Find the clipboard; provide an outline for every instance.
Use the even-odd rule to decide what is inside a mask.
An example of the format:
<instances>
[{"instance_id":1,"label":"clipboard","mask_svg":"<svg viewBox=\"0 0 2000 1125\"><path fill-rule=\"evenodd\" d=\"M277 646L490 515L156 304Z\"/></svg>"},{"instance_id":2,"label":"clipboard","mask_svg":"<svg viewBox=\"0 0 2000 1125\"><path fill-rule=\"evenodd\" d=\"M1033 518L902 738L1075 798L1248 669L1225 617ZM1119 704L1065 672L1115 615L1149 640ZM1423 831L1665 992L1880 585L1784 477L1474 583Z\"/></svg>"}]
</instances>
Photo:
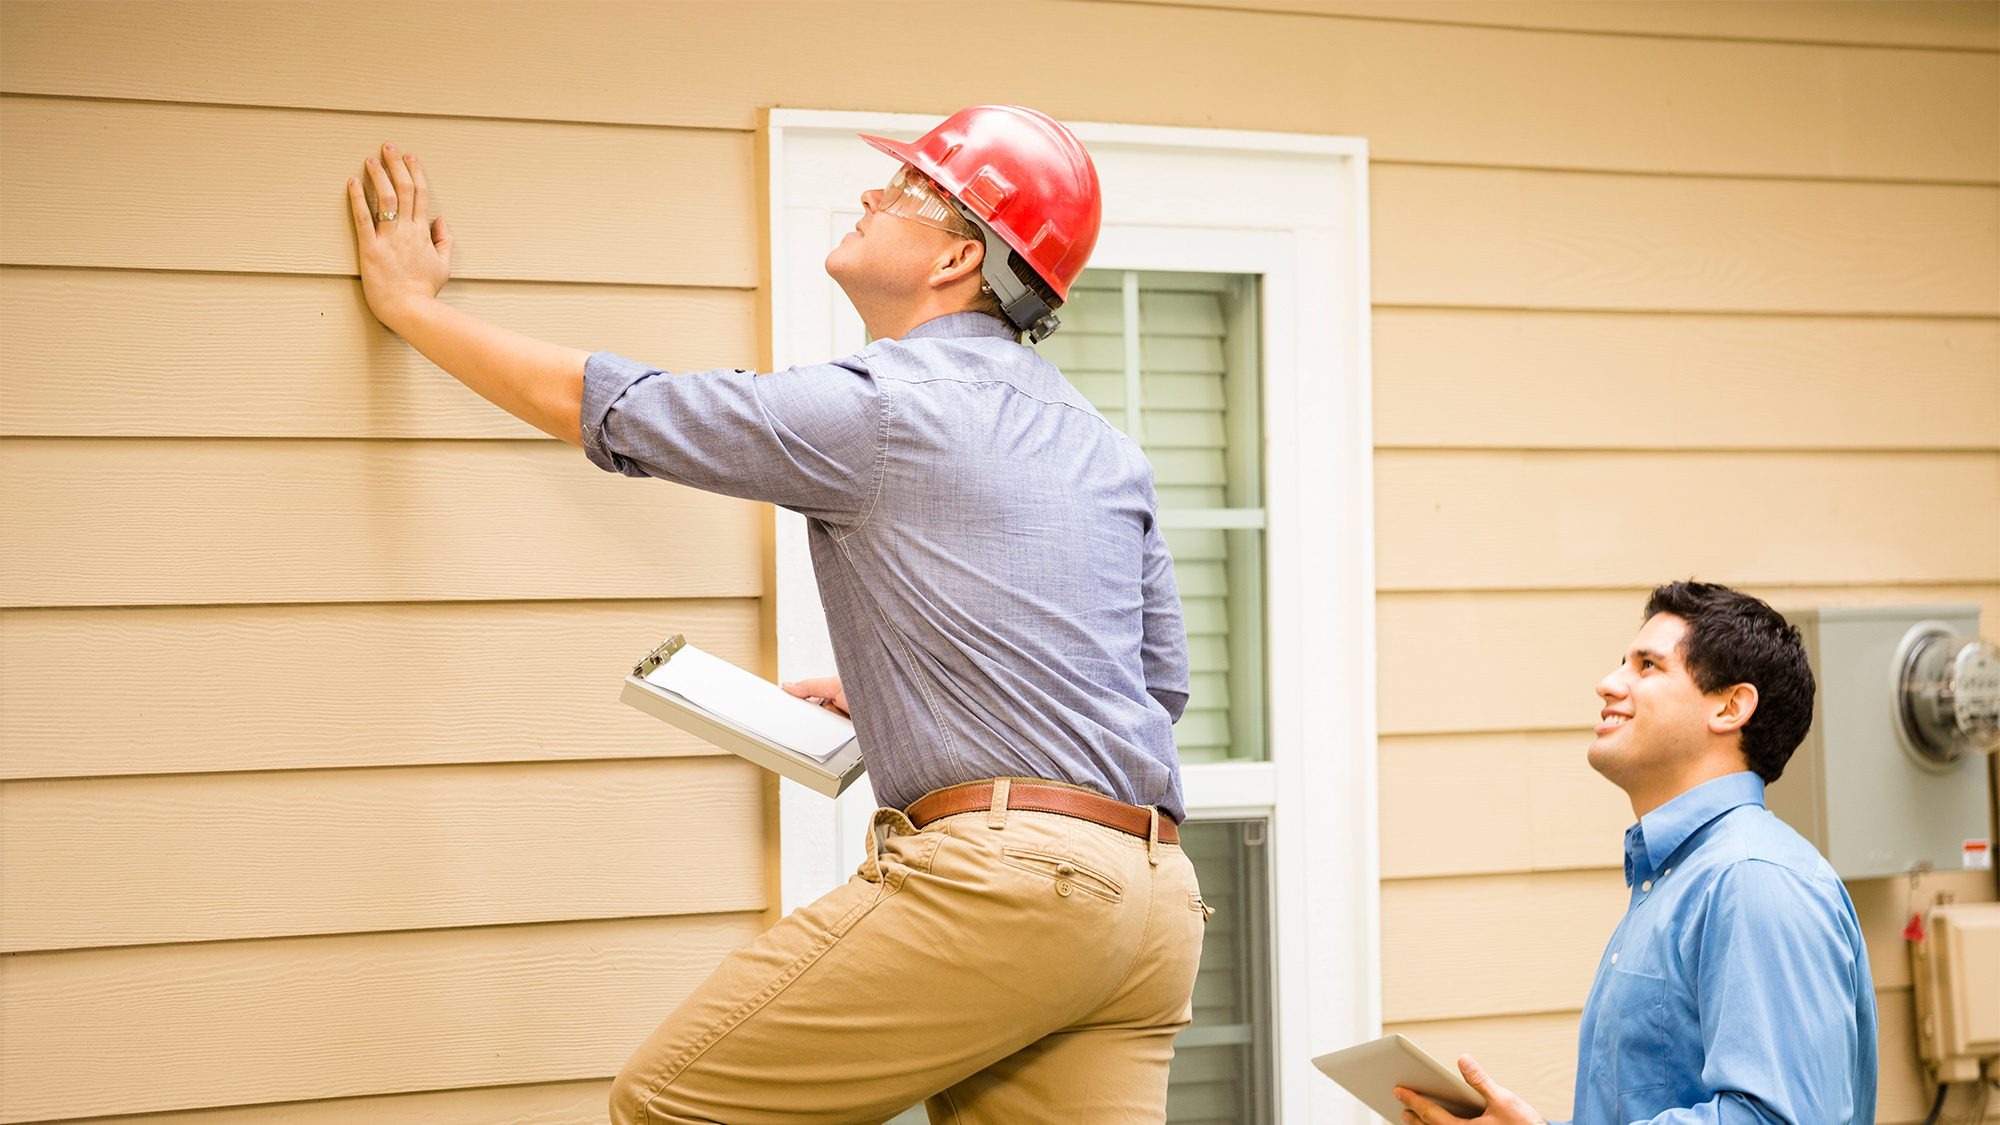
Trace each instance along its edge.
<instances>
[{"instance_id":1,"label":"clipboard","mask_svg":"<svg viewBox=\"0 0 2000 1125\"><path fill-rule=\"evenodd\" d=\"M822 710L751 673L716 660L689 645L678 633L643 657L625 678L620 701L744 759L830 797L838 796L865 772L860 746L845 718L847 740L823 759L795 748L747 726L744 717L706 708L656 680L660 671L678 654L693 653L721 668L707 668L766 714L784 716L789 708ZM829 719L840 717L822 711ZM789 717L803 717L794 710Z\"/></svg>"}]
</instances>

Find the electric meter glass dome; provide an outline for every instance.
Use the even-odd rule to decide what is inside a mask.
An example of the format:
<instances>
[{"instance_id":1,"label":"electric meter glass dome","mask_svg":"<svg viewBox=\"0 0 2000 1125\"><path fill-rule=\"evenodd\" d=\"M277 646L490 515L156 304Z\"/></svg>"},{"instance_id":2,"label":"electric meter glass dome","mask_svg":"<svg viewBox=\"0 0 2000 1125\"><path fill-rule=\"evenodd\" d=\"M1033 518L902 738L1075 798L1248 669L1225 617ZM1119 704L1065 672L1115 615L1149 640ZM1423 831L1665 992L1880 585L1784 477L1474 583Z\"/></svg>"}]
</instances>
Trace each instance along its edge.
<instances>
[{"instance_id":1,"label":"electric meter glass dome","mask_svg":"<svg viewBox=\"0 0 2000 1125\"><path fill-rule=\"evenodd\" d=\"M1949 768L1967 755L2000 751L2000 647L1989 641L1956 636L1940 622L1923 622L1911 628L1899 651L1896 717L1899 737L1909 754L1928 769Z\"/></svg>"}]
</instances>

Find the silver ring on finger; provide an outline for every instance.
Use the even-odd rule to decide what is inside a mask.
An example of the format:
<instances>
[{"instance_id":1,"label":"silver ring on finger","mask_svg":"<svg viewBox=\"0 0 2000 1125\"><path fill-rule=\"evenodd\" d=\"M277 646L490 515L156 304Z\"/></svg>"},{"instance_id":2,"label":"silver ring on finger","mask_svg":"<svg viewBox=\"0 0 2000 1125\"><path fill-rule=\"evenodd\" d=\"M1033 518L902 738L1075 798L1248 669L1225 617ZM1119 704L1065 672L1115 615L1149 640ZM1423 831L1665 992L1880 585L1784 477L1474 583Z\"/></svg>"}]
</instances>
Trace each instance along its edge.
<instances>
[{"instance_id":1,"label":"silver ring on finger","mask_svg":"<svg viewBox=\"0 0 2000 1125\"><path fill-rule=\"evenodd\" d=\"M397 211L393 210L379 212L376 216L376 222L393 222L397 217Z\"/></svg>"}]
</instances>

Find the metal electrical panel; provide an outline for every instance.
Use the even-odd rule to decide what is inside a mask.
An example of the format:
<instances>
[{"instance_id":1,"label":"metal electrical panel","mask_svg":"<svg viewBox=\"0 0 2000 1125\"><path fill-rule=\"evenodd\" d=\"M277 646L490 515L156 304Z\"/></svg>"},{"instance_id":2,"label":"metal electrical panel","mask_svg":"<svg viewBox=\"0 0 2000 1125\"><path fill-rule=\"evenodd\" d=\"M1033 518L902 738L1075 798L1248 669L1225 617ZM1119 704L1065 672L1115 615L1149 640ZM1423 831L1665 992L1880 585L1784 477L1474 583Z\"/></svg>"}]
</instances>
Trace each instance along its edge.
<instances>
[{"instance_id":1,"label":"metal electrical panel","mask_svg":"<svg viewBox=\"0 0 2000 1125\"><path fill-rule=\"evenodd\" d=\"M1937 1083L1975 1081L1982 1075L1982 1061L2000 1057L2000 903L1938 905L1924 918L1923 937L1911 944L1919 1055Z\"/></svg>"},{"instance_id":2,"label":"metal electrical panel","mask_svg":"<svg viewBox=\"0 0 2000 1125\"><path fill-rule=\"evenodd\" d=\"M1844 880L1898 875L1920 868L1951 869L1991 864L1987 761L2000 737L2000 649L1979 640L1978 608L1972 604L1903 608L1825 608L1789 611L1784 615L1801 631L1817 681L1814 721L1808 736L1766 795L1769 808L1816 845Z\"/></svg>"}]
</instances>

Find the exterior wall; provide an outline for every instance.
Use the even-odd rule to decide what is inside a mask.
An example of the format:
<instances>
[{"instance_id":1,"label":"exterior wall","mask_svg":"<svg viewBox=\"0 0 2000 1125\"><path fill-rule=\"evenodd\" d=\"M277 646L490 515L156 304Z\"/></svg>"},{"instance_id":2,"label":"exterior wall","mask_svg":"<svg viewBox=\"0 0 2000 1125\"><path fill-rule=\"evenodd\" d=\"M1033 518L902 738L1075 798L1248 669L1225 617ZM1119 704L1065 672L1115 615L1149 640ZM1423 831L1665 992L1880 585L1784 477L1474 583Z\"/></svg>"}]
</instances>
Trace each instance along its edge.
<instances>
[{"instance_id":1,"label":"exterior wall","mask_svg":"<svg viewBox=\"0 0 2000 1125\"><path fill-rule=\"evenodd\" d=\"M471 397L372 323L360 301L340 184L385 137L423 155L461 244L450 299L529 332L693 369L760 358L756 113L770 105L941 113L973 100L1017 100L1077 119L1363 135L1373 150L1384 1018L1443 1053L1469 1048L1550 1114L1567 1107L1576 1018L1598 950L1622 907L1617 840L1630 811L1580 760L1596 682L1655 580L1697 572L1792 604L1976 600L2000 624L2000 18L1992 4L1463 2L1048 3L1008 9L1043 35L1032 55L994 60L963 9L917 4L73 4L12 0L0 7L0 355L4 356L0 594L0 1121L145 1113L145 1120L271 1121L272 1109L174 1111L289 1101L285 1121L594 1121L606 1078L676 996L769 917L771 794L758 775L617 705L619 665L674 629L748 664L768 663L766 513L755 507L608 476ZM1883 1121L1920 1120L1897 882L1853 887L1871 931L1884 1023ZM1924 889L1991 898L1990 882L1938 875Z\"/></svg>"}]
</instances>

